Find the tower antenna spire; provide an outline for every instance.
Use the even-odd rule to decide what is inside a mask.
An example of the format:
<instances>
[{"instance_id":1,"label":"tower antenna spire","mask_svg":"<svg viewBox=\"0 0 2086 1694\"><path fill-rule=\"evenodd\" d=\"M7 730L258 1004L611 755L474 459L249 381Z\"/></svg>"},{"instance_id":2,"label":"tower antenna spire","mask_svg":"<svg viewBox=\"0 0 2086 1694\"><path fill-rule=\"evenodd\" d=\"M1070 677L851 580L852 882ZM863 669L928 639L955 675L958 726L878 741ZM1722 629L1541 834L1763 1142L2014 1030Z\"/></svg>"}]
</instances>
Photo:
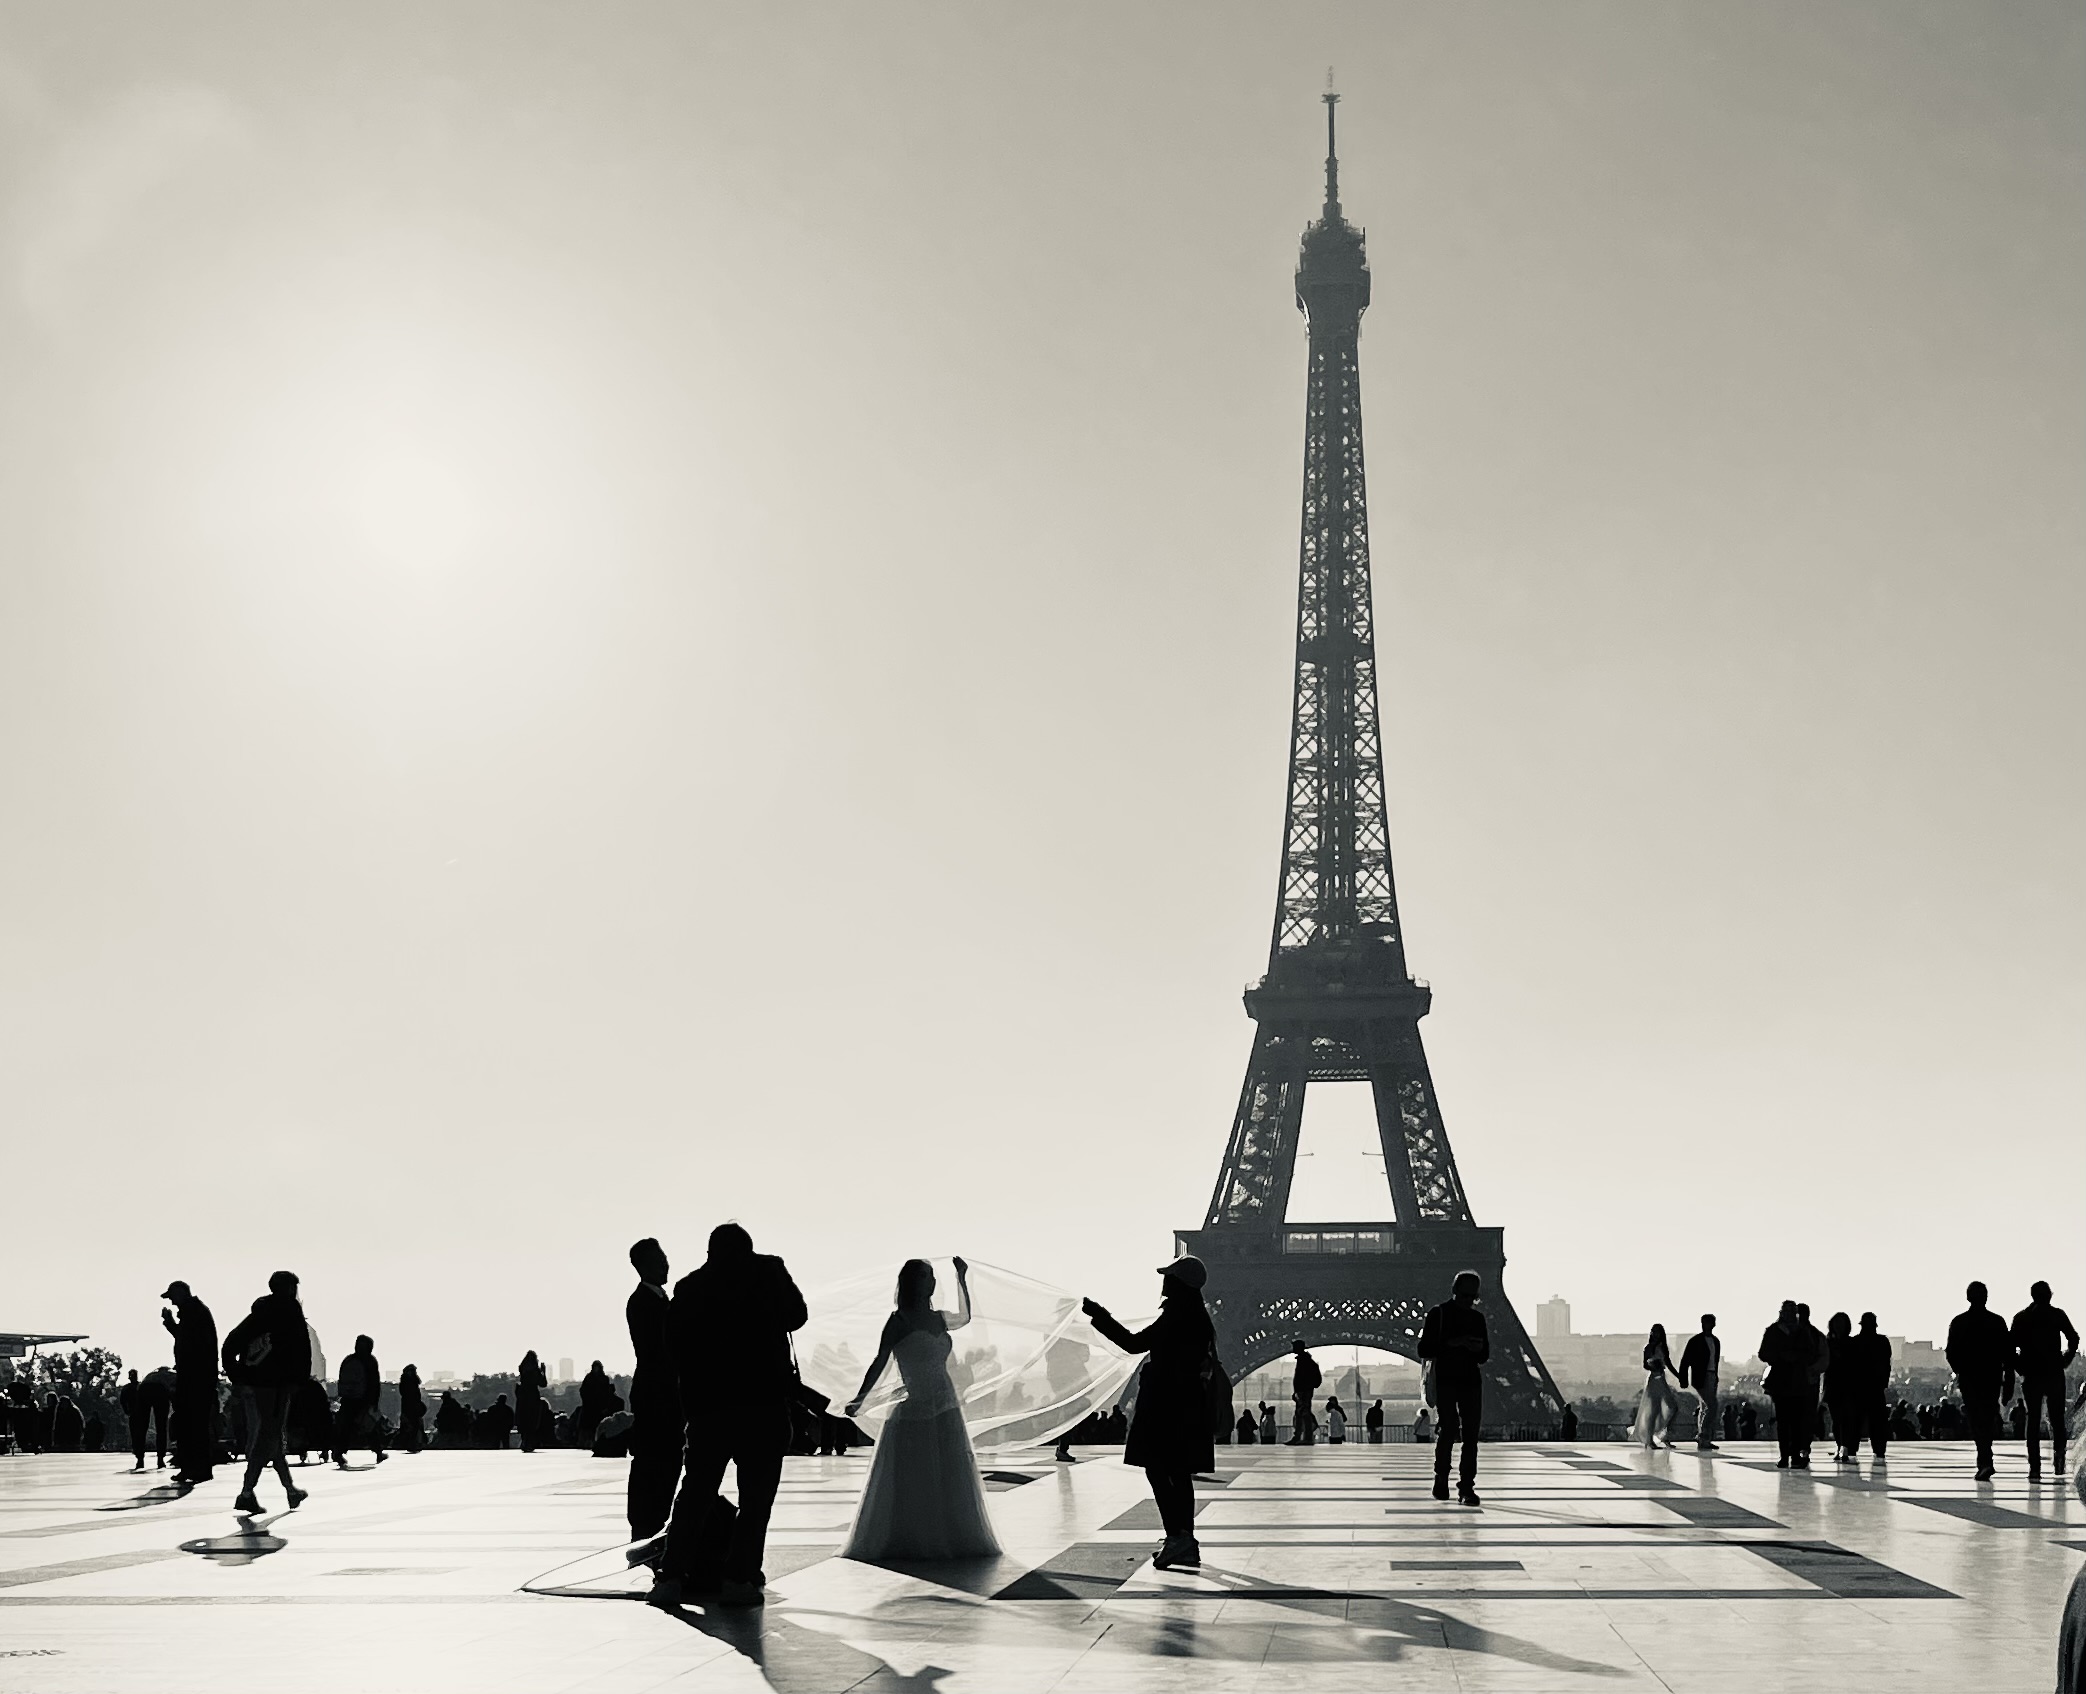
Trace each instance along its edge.
<instances>
[{"instance_id":1,"label":"tower antenna spire","mask_svg":"<svg viewBox=\"0 0 2086 1694\"><path fill-rule=\"evenodd\" d=\"M1327 110L1327 152L1324 216L1329 222L1342 217L1338 188L1338 169L1336 139L1336 107L1341 97L1335 88L1334 69L1329 67L1327 73L1326 88L1322 98Z\"/></svg>"}]
</instances>

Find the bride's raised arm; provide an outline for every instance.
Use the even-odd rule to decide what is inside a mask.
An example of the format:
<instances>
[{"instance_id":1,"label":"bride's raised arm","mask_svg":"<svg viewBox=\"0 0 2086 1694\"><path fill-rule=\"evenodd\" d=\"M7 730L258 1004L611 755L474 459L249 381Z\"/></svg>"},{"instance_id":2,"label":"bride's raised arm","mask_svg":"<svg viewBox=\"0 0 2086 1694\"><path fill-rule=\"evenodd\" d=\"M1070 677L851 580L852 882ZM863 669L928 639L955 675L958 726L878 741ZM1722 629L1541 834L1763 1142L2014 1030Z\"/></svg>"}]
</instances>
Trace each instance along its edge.
<instances>
[{"instance_id":1,"label":"bride's raised arm","mask_svg":"<svg viewBox=\"0 0 2086 1694\"><path fill-rule=\"evenodd\" d=\"M956 1312L944 1314L946 1327L951 1330L962 1328L970 1322L972 1317L972 1305L967 1279L968 1263L960 1256L955 1256L951 1261L955 1270L959 1295L959 1303Z\"/></svg>"},{"instance_id":2,"label":"bride's raised arm","mask_svg":"<svg viewBox=\"0 0 2086 1694\"><path fill-rule=\"evenodd\" d=\"M888 1364L901 1321L895 1311L887 1321L880 1336L878 1349L864 1376L856 1394L845 1407L845 1415L851 1418L856 1416Z\"/></svg>"}]
</instances>

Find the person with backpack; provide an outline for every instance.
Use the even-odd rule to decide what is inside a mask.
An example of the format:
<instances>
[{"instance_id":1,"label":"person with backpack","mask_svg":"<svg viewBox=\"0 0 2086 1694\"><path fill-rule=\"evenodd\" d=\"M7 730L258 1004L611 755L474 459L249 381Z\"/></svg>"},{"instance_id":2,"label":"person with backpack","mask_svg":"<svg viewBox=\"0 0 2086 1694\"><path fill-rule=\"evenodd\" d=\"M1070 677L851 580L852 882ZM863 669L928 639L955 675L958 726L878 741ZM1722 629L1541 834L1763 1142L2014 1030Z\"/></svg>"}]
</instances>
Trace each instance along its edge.
<instances>
[{"instance_id":1,"label":"person with backpack","mask_svg":"<svg viewBox=\"0 0 2086 1694\"><path fill-rule=\"evenodd\" d=\"M371 1336L357 1335L354 1352L342 1363L338 1381L339 1396L335 1422L333 1456L337 1467L346 1470L345 1450L350 1446L371 1448L379 1465L386 1459L383 1427L377 1408L382 1383Z\"/></svg>"},{"instance_id":2,"label":"person with backpack","mask_svg":"<svg viewBox=\"0 0 2086 1694\"><path fill-rule=\"evenodd\" d=\"M269 1294L255 1301L250 1311L224 1340L222 1366L240 1394L248 1432L246 1472L234 1509L249 1515L262 1511L254 1490L263 1470L272 1464L284 1487L289 1506L294 1509L308 1496L292 1482L283 1442L287 1417L294 1393L311 1376L310 1334L298 1296L299 1281L294 1273L278 1271L269 1277Z\"/></svg>"}]
</instances>

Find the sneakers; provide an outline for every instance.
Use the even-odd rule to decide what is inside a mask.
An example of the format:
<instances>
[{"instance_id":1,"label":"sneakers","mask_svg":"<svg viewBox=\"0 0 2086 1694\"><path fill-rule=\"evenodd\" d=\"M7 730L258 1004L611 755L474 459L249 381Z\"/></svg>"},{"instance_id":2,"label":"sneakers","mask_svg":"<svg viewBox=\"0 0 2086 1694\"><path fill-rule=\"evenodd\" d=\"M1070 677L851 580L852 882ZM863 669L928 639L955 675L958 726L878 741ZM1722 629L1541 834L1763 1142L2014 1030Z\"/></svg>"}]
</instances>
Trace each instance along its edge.
<instances>
[{"instance_id":1,"label":"sneakers","mask_svg":"<svg viewBox=\"0 0 2086 1694\"><path fill-rule=\"evenodd\" d=\"M717 1597L719 1605L734 1607L752 1607L764 1605L765 1597L764 1589L760 1584L739 1579L727 1578L720 1586Z\"/></svg>"},{"instance_id":2,"label":"sneakers","mask_svg":"<svg viewBox=\"0 0 2086 1694\"><path fill-rule=\"evenodd\" d=\"M286 1492L288 1507L293 1510L300 1506L308 1497L308 1491L294 1487L287 1487Z\"/></svg>"},{"instance_id":3,"label":"sneakers","mask_svg":"<svg viewBox=\"0 0 2086 1694\"><path fill-rule=\"evenodd\" d=\"M1201 1563L1199 1545L1193 1537L1185 1538L1168 1538L1151 1560L1155 1569L1165 1570L1184 1568L1199 1568Z\"/></svg>"},{"instance_id":4,"label":"sneakers","mask_svg":"<svg viewBox=\"0 0 2086 1694\"><path fill-rule=\"evenodd\" d=\"M1432 1488L1432 1497L1439 1501L1447 1501L1450 1497L1448 1484L1445 1477L1437 1477Z\"/></svg>"},{"instance_id":5,"label":"sneakers","mask_svg":"<svg viewBox=\"0 0 2086 1694\"><path fill-rule=\"evenodd\" d=\"M656 1575L651 1588L646 1597L647 1603L653 1606L671 1610L680 1608L683 1595L683 1588L680 1579L669 1575Z\"/></svg>"},{"instance_id":6,"label":"sneakers","mask_svg":"<svg viewBox=\"0 0 2086 1694\"><path fill-rule=\"evenodd\" d=\"M1457 1499L1459 1504L1470 1507L1476 1507L1481 1505L1481 1499L1473 1486L1463 1485L1458 1488Z\"/></svg>"},{"instance_id":7,"label":"sneakers","mask_svg":"<svg viewBox=\"0 0 2086 1694\"><path fill-rule=\"evenodd\" d=\"M376 1452L375 1461L379 1466L384 1462L389 1455L381 1449Z\"/></svg>"},{"instance_id":8,"label":"sneakers","mask_svg":"<svg viewBox=\"0 0 2086 1694\"><path fill-rule=\"evenodd\" d=\"M235 1511L247 1515L260 1515L263 1509L253 1491L249 1489L241 1492L236 1498L234 1504Z\"/></svg>"}]
</instances>

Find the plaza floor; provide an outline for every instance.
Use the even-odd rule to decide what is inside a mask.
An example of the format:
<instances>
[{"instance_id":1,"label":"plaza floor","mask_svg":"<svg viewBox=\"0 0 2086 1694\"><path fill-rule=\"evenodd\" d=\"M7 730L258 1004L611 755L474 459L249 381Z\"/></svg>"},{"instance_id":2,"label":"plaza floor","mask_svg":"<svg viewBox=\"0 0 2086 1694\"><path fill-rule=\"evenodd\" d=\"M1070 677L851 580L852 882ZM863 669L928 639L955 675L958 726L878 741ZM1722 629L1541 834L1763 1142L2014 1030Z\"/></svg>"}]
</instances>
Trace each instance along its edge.
<instances>
[{"instance_id":1,"label":"plaza floor","mask_svg":"<svg viewBox=\"0 0 2086 1694\"><path fill-rule=\"evenodd\" d=\"M1429 1497L1428 1452L1402 1446L1220 1449L1221 1474L1199 1492L1200 1575L1153 1571L1154 1517L1140 1477L1103 1450L1068 1468L1030 1457L986 1462L1003 1559L971 1566L893 1570L838 1558L868 1459L791 1460L769 1548L770 1603L759 1612L650 1609L621 1556L623 1466L576 1453L424 1453L345 1473L312 1466L306 1507L249 1521L233 1515L231 1476L181 1497L105 1454L0 1458L0 1690L92 1694L263 1687L317 1694L363 1689L625 1694L648 1689L1101 1694L1142 1691L1671 1689L1675 1691L1894 1690L2045 1694L2053 1686L2056 1619L2086 1544L2086 1514L2057 1478L2031 1488L2014 1453L1996 1484L1974 1484L1968 1447L1940 1442L1896 1447L1885 1466L1778 1473L1771 1446L1650 1454L1616 1446L1502 1445L1485 1448L1481 1508L1442 1507Z\"/></svg>"}]
</instances>

